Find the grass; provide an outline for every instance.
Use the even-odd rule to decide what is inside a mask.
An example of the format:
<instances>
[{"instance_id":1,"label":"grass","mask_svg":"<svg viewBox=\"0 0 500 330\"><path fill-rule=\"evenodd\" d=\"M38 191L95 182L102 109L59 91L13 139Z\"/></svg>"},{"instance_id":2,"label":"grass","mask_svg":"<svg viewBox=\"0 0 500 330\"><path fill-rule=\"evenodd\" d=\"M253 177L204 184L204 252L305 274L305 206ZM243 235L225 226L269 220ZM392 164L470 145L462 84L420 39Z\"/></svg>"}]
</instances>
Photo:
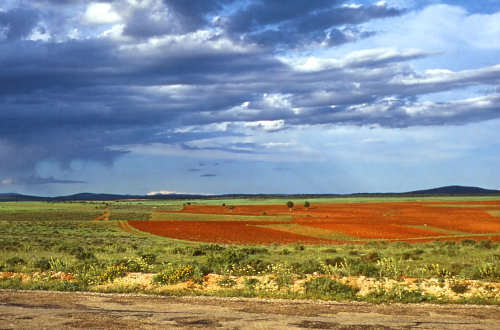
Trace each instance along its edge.
<instances>
[{"instance_id":1,"label":"grass","mask_svg":"<svg viewBox=\"0 0 500 330\"><path fill-rule=\"evenodd\" d=\"M259 225L258 227L273 229L290 233L308 236L318 238L335 240L344 241L348 241L359 240L359 238L345 234L324 229L307 226L303 225L295 224L271 224L269 225Z\"/></svg>"},{"instance_id":2,"label":"grass","mask_svg":"<svg viewBox=\"0 0 500 330\"><path fill-rule=\"evenodd\" d=\"M46 277L37 278L32 284L14 279L0 279L0 287L5 288L56 290L74 291L91 289L93 283L107 281L131 271L148 272L183 278L190 264L193 276L202 276L213 272L227 276L233 275L252 276L259 274L267 274L272 277L269 282L253 279L242 287L232 286L222 292L213 294L282 297L313 297L319 299L353 299L355 290L350 293L326 279L310 284L308 291L302 295L290 291L291 279L319 274L375 277L456 278L461 280L474 279L496 282L500 281L500 243L487 241L476 242L467 238L459 242L436 241L428 243L414 243L375 241L362 244L348 244L332 246L308 246L300 245L234 246L185 242L161 237L132 230L125 231L119 226L126 224L126 220L149 216L153 210L180 210L184 201L121 201L101 203L76 203L12 202L0 203L0 271L33 274L40 272L61 272L73 274L75 281L63 281ZM406 292L403 287L391 290L380 290L365 298L374 301L429 301L429 297L419 293ZM317 237L346 240L346 237L333 232L291 224L270 224L265 227ZM106 206L110 209L112 220L105 222L91 220L103 213ZM231 219L237 217L248 221L249 216L216 215L217 219ZM466 292L468 288L464 283L457 281L453 290ZM477 298L476 303L496 303L489 298L481 300ZM221 201L210 200L197 202L221 204ZM120 288L137 293L140 288ZM203 215L203 219L210 219L210 215ZM281 221L289 216L278 216ZM192 213L180 216L193 217ZM254 200L258 205L264 201ZM113 214L120 220L114 221ZM274 286L280 290L273 292ZM309 199L311 205L316 201Z\"/></svg>"},{"instance_id":3,"label":"grass","mask_svg":"<svg viewBox=\"0 0 500 330\"><path fill-rule=\"evenodd\" d=\"M432 231L449 235L458 235L469 236L472 234L455 230L447 229L436 227L425 225L408 225L407 227L415 228L420 229Z\"/></svg>"},{"instance_id":4,"label":"grass","mask_svg":"<svg viewBox=\"0 0 500 330\"><path fill-rule=\"evenodd\" d=\"M496 217L500 217L500 210L490 210L486 212L489 213L491 215Z\"/></svg>"},{"instance_id":5,"label":"grass","mask_svg":"<svg viewBox=\"0 0 500 330\"><path fill-rule=\"evenodd\" d=\"M205 214L187 213L167 213L153 212L150 220L155 221L165 221L169 220L176 221L293 221L293 216L284 215L274 216L275 215L265 216L258 216L236 215Z\"/></svg>"}]
</instances>

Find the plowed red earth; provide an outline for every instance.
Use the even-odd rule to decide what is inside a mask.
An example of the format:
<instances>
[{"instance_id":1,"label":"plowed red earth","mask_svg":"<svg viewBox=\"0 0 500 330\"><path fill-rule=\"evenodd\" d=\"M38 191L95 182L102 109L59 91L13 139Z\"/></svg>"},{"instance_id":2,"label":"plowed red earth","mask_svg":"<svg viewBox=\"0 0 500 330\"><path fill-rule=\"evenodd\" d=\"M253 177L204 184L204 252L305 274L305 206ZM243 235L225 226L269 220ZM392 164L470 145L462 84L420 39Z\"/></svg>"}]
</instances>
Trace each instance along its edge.
<instances>
[{"instance_id":1,"label":"plowed red earth","mask_svg":"<svg viewBox=\"0 0 500 330\"><path fill-rule=\"evenodd\" d=\"M251 224L241 221L212 221L208 222L200 221L129 221L130 225L139 230L162 236L184 240L202 242L229 244L270 244L276 242L282 244L290 244L294 243L309 244L332 244L331 240L322 239L279 231L271 229L254 226L257 225L270 224L267 222L257 222L253 221Z\"/></svg>"},{"instance_id":2,"label":"plowed red earth","mask_svg":"<svg viewBox=\"0 0 500 330\"><path fill-rule=\"evenodd\" d=\"M272 224L295 224L304 227L304 233L308 233L307 226L331 231L332 235L340 233L352 236L352 241L365 241L373 239L415 241L421 242L434 240L438 238L444 240L461 240L465 238L500 240L500 217L491 216L486 210L500 210L500 201L465 202L434 201L436 202L404 202L394 203L390 202L368 203L334 203L316 204L308 209L296 207L290 212L285 205L246 205L236 206L232 212L226 207L215 205L187 205L180 213L261 216L263 221L128 221L130 225L137 229L154 234L183 240L231 244L267 244L275 242L282 244L298 243L305 244L338 244L344 242L314 237L267 228L256 227L272 223L265 220L266 216L281 215L293 215L293 222L283 221L273 221Z\"/></svg>"}]
</instances>

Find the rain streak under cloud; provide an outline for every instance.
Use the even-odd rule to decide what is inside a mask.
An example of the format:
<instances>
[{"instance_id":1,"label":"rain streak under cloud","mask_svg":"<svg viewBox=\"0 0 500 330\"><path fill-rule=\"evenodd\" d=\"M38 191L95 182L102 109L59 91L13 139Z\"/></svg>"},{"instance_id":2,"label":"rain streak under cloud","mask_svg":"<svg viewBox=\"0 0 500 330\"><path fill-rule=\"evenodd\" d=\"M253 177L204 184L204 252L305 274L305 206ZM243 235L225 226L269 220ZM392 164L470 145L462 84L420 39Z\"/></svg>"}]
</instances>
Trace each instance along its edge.
<instances>
[{"instance_id":1,"label":"rain streak under cloud","mask_svg":"<svg viewBox=\"0 0 500 330\"><path fill-rule=\"evenodd\" d=\"M0 3L0 191L55 195L85 191L140 194L157 191L204 193L331 193L403 191L455 184L500 188L500 22L500 5L495 1L358 1L324 0L301 1L175 0L117 0L113 1L7 0Z\"/></svg>"}]
</instances>

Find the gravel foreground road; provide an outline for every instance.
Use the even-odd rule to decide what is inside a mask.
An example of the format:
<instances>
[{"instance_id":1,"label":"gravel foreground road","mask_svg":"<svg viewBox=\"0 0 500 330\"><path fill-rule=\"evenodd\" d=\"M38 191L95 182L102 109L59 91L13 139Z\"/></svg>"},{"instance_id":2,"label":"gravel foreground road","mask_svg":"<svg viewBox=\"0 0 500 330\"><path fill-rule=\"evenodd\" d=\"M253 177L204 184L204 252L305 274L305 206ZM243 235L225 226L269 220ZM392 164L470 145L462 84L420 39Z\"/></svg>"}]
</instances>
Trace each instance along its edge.
<instances>
[{"instance_id":1,"label":"gravel foreground road","mask_svg":"<svg viewBox=\"0 0 500 330\"><path fill-rule=\"evenodd\" d=\"M253 329L425 329L500 329L500 307L496 306L388 304L376 305L364 303L344 303L317 301L204 297L170 297L139 295L55 292L35 291L19 291L1 290L0 295L0 329L72 329L76 328L105 329L115 328L126 329L175 328L185 329L202 328Z\"/></svg>"}]
</instances>

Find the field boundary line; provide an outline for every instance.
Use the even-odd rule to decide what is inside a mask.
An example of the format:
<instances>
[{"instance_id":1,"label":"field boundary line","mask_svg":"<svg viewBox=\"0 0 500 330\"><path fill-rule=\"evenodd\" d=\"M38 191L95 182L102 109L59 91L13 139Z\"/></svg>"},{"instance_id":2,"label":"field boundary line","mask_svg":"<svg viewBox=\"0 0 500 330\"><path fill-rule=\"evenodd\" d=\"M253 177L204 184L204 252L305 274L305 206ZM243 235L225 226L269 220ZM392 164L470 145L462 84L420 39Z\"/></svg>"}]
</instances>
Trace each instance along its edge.
<instances>
[{"instance_id":1,"label":"field boundary line","mask_svg":"<svg viewBox=\"0 0 500 330\"><path fill-rule=\"evenodd\" d=\"M148 232L142 231L130 225L128 221L118 221L120 228L124 230L124 231L137 236L141 236L146 238L150 238L164 240L176 242L186 244L195 244L200 242L187 241L173 238L154 234ZM123 225L124 227L121 226Z\"/></svg>"},{"instance_id":2,"label":"field boundary line","mask_svg":"<svg viewBox=\"0 0 500 330\"><path fill-rule=\"evenodd\" d=\"M360 239L358 237L326 229L314 227L293 223L290 224L281 224L257 225L247 224L250 226L272 229L289 233L301 235L316 238L326 239L334 241L344 241L348 242Z\"/></svg>"},{"instance_id":3,"label":"field boundary line","mask_svg":"<svg viewBox=\"0 0 500 330\"><path fill-rule=\"evenodd\" d=\"M233 221L246 222L244 221L253 222L251 221L260 222L264 221L273 222L292 222L295 216L286 214L268 215L240 215L236 214L232 215L224 214L214 214L196 213L192 213L184 212L186 213L176 212L164 212L152 211L150 221L204 221L208 222L215 221ZM164 215L164 219L159 215Z\"/></svg>"}]
</instances>

